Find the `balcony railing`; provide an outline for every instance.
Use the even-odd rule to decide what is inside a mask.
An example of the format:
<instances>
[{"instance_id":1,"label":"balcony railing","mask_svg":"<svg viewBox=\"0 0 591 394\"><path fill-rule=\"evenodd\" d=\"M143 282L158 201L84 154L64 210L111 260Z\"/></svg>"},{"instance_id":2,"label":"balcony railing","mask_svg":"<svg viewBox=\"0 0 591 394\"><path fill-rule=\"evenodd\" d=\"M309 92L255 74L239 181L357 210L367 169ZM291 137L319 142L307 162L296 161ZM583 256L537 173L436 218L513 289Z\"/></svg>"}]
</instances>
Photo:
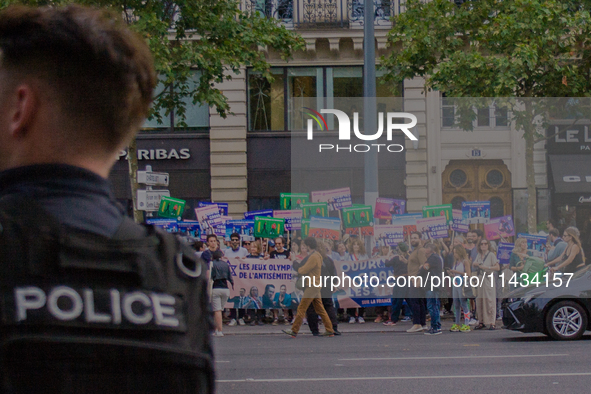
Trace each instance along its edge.
<instances>
[{"instance_id":1,"label":"balcony railing","mask_svg":"<svg viewBox=\"0 0 591 394\"><path fill-rule=\"evenodd\" d=\"M364 0L242 0L243 11L257 13L261 16L278 19L288 28L306 29L344 28L359 29L363 28L364 20ZM379 28L388 28L392 27L391 17L399 14L401 9L400 0L374 0L374 27Z\"/></svg>"}]
</instances>

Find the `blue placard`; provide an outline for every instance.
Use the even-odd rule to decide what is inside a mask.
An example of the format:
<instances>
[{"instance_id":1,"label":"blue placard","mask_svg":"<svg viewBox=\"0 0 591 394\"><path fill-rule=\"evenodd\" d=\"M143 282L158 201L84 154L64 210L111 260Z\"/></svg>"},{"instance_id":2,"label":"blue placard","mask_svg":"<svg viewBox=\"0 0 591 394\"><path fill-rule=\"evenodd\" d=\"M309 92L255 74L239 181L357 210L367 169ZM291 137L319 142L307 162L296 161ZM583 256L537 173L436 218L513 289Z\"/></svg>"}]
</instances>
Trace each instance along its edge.
<instances>
[{"instance_id":1,"label":"blue placard","mask_svg":"<svg viewBox=\"0 0 591 394\"><path fill-rule=\"evenodd\" d=\"M199 238L201 229L198 221L182 221L177 224L179 232L183 233L187 235L195 238Z\"/></svg>"},{"instance_id":2,"label":"blue placard","mask_svg":"<svg viewBox=\"0 0 591 394\"><path fill-rule=\"evenodd\" d=\"M220 212L220 215L227 216L228 216L228 203L224 203L204 202L199 202L198 205L198 207L202 207L212 205L218 205L218 208Z\"/></svg>"},{"instance_id":3,"label":"blue placard","mask_svg":"<svg viewBox=\"0 0 591 394\"><path fill-rule=\"evenodd\" d=\"M226 226L225 239L230 241L230 236L234 233L238 233L244 241L254 241L254 220L228 220L225 224Z\"/></svg>"},{"instance_id":4,"label":"blue placard","mask_svg":"<svg viewBox=\"0 0 591 394\"><path fill-rule=\"evenodd\" d=\"M244 219L251 220L255 220L253 219L257 216L266 217L273 217L273 210L258 210L260 211L255 211L245 212L244 215Z\"/></svg>"},{"instance_id":5,"label":"blue placard","mask_svg":"<svg viewBox=\"0 0 591 394\"><path fill-rule=\"evenodd\" d=\"M534 257L545 258L546 252L546 244L547 236L531 234L519 233L516 238L527 238L527 250L531 251Z\"/></svg>"},{"instance_id":6,"label":"blue placard","mask_svg":"<svg viewBox=\"0 0 591 394\"><path fill-rule=\"evenodd\" d=\"M146 224L155 226L163 229L167 231L168 232L179 232L178 223L176 219L156 218L147 218L146 220Z\"/></svg>"},{"instance_id":7,"label":"blue placard","mask_svg":"<svg viewBox=\"0 0 591 394\"><path fill-rule=\"evenodd\" d=\"M472 202L462 202L462 217L464 221L468 224L473 224L488 223L490 216L490 201L474 201Z\"/></svg>"},{"instance_id":8,"label":"blue placard","mask_svg":"<svg viewBox=\"0 0 591 394\"><path fill-rule=\"evenodd\" d=\"M497 259L499 260L499 264L502 265L508 265L510 262L510 257L512 252L514 248L514 244L512 243L508 243L500 242L498 247L497 254Z\"/></svg>"}]
</instances>

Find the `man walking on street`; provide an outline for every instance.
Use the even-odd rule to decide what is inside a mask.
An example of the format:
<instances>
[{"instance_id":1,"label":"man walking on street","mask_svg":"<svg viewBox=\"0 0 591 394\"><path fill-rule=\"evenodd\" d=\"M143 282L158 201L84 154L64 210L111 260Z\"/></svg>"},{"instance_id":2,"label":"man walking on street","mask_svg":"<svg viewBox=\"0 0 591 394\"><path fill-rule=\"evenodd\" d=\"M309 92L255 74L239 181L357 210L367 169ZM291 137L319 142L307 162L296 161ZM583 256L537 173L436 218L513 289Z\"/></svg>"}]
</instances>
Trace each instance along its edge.
<instances>
[{"instance_id":1,"label":"man walking on street","mask_svg":"<svg viewBox=\"0 0 591 394\"><path fill-rule=\"evenodd\" d=\"M317 314L321 316L325 329L323 336L333 337L334 335L332 324L322 304L321 297L320 287L314 287L312 283L317 283L321 282L322 255L317 251L318 247L316 239L308 236L304 241L305 245L312 251L305 264L298 269L298 274L306 277L304 295L298 307L296 317L292 326L291 330L281 330L292 338L296 337L302 324L308 308L312 303Z\"/></svg>"}]
</instances>

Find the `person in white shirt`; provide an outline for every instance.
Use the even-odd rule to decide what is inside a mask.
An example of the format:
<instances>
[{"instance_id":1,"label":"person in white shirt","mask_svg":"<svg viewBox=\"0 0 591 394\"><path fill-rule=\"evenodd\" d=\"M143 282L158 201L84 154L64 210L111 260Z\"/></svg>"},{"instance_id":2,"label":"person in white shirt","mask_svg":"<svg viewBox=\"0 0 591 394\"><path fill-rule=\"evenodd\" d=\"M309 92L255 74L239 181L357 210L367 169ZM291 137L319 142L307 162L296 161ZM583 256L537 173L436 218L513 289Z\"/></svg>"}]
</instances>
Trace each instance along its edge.
<instances>
[{"instance_id":1,"label":"person in white shirt","mask_svg":"<svg viewBox=\"0 0 591 394\"><path fill-rule=\"evenodd\" d=\"M240 235L236 233L232 233L230 237L230 248L225 249L224 253L225 257L230 258L245 258L249 253L245 248L240 246Z\"/></svg>"}]
</instances>

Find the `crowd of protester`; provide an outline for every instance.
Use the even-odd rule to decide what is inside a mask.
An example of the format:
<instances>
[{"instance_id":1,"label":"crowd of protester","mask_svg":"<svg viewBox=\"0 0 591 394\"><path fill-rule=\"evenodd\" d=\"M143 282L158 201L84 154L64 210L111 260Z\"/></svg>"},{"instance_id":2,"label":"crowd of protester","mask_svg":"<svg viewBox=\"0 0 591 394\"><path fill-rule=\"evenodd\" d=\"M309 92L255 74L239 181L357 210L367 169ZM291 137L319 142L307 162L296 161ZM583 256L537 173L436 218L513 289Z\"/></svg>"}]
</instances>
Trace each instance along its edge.
<instances>
[{"instance_id":1,"label":"crowd of protester","mask_svg":"<svg viewBox=\"0 0 591 394\"><path fill-rule=\"evenodd\" d=\"M288 293L285 284L277 291L273 288L259 289L253 286L249 292L243 288L239 290L239 295L229 299L229 287L234 285L226 258L286 259L290 261L294 270L300 275L309 275L315 277L336 275L334 261L360 261L383 256L386 267L391 267L394 276L420 277L448 275L453 278L453 284L432 289L410 282L408 287L394 287L391 306L375 308L375 322L394 327L401 321L412 321L412 326L406 331L410 333L423 332L427 335L441 334L441 316L454 317L450 332L469 332L473 330L496 330L501 316L501 300L511 290L516 288L516 281L509 282L524 271L532 255L525 238L516 238L508 264L499 265L495 241L487 240L481 230L474 229L465 234L454 235L453 239L427 239L419 232L410 233L409 243L401 242L394 247L380 245L368 252L362 239L345 235L341 241L294 238L287 242L282 236L271 240L241 241L240 234L233 234L222 246L217 236L209 235L206 242L195 242L195 248L204 260L211 263L213 288L211 294L216 336L222 336L222 316L226 302L230 301L236 307L226 311L230 326L281 324L293 326L283 331L294 338L302 325L308 325L313 335L339 336L338 322L365 324L366 308L339 309L338 299L329 288L315 289L306 288L303 292ZM549 222L549 231L543 257L533 261L544 264L542 268L550 273L560 272L565 273L573 272L585 266L585 253L577 227L569 227L560 232ZM478 276L480 285L473 287L463 281L474 276ZM325 328L324 335L319 332L319 316Z\"/></svg>"}]
</instances>

